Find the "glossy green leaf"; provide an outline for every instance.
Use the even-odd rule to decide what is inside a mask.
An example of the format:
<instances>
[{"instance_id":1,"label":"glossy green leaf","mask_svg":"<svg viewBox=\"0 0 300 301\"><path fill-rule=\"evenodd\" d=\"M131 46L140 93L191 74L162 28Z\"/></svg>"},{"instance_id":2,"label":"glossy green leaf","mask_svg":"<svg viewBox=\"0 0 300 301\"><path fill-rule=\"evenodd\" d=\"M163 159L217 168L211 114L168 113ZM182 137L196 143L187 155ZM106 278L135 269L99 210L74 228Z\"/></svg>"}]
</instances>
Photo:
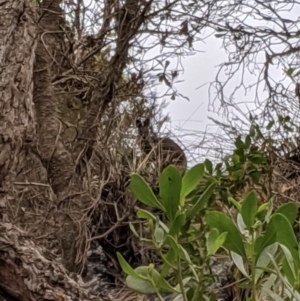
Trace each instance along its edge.
<instances>
[{"instance_id":1,"label":"glossy green leaf","mask_svg":"<svg viewBox=\"0 0 300 301\"><path fill-rule=\"evenodd\" d=\"M149 186L142 177L137 174L132 174L131 177L130 188L134 195L139 201L148 206L154 208L160 209L164 211L165 211L164 207L162 205L157 199L153 192Z\"/></svg>"},{"instance_id":2,"label":"glossy green leaf","mask_svg":"<svg viewBox=\"0 0 300 301\"><path fill-rule=\"evenodd\" d=\"M205 165L202 163L203 164L198 164L194 166L189 170L187 171L183 177L182 181L181 194L181 198L184 198L190 194L196 187L202 179L204 174L205 169Z\"/></svg>"},{"instance_id":3,"label":"glossy green leaf","mask_svg":"<svg viewBox=\"0 0 300 301\"><path fill-rule=\"evenodd\" d=\"M212 195L214 191L217 184L216 182L214 183L212 183L203 193L199 198L192 208L187 212L187 219L191 219L203 209L206 208L208 200Z\"/></svg>"},{"instance_id":4,"label":"glossy green leaf","mask_svg":"<svg viewBox=\"0 0 300 301\"><path fill-rule=\"evenodd\" d=\"M176 214L179 209L180 198L181 188L181 176L175 166L169 165L161 174L159 180L159 188L161 200L163 205L165 209L165 212L170 221L174 220Z\"/></svg>"},{"instance_id":5,"label":"glossy green leaf","mask_svg":"<svg viewBox=\"0 0 300 301\"><path fill-rule=\"evenodd\" d=\"M254 224L255 218L257 211L257 199L256 195L254 191L251 191L246 197L242 203L241 210L241 214L244 222L248 229L250 230L250 229Z\"/></svg>"},{"instance_id":6,"label":"glossy green leaf","mask_svg":"<svg viewBox=\"0 0 300 301\"><path fill-rule=\"evenodd\" d=\"M206 218L207 223L210 229L217 228L220 233L226 232L228 233L225 241L223 245L225 248L238 254L242 256L243 257L247 256L246 255L243 242L242 237L239 231L236 226L231 219L224 214L220 212L216 211L211 211L207 213Z\"/></svg>"}]
</instances>

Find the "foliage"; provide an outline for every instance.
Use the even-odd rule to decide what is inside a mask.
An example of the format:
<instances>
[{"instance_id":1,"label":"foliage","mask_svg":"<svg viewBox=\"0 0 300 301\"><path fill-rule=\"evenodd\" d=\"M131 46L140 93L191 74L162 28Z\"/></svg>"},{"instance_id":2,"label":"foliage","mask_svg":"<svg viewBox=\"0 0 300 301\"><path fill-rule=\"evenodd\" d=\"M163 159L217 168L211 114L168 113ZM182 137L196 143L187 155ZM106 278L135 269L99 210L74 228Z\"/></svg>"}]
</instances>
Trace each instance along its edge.
<instances>
[{"instance_id":1,"label":"foliage","mask_svg":"<svg viewBox=\"0 0 300 301\"><path fill-rule=\"evenodd\" d=\"M281 294L284 296L289 296L289 300L299 300L300 294L299 279L299 265L300 261L299 252L299 245L292 227L296 219L297 213L297 205L293 203L284 204L272 213L272 201L265 203L258 207L255 193L252 190L241 203L235 202L237 211L236 223L230 220L225 214L215 211L208 212L206 216L206 220L210 230L208 234L208 254L214 254L221 247L228 251L236 267L245 278L239 285L244 289L249 289L251 300L262 300L262 295L268 295L273 298L279 293L279 286L276 287L276 281L280 280L283 287ZM274 283L269 283L273 288L265 286L266 282L266 277L271 277ZM220 243L220 239L212 240L218 235L226 238Z\"/></svg>"},{"instance_id":2,"label":"foliage","mask_svg":"<svg viewBox=\"0 0 300 301\"><path fill-rule=\"evenodd\" d=\"M160 176L159 185L159 196L155 195L143 178L136 174L131 175L130 189L138 200L149 207L163 211L167 219L165 224L158 216L147 210L140 209L137 214L138 218L147 220L151 238L139 238L153 246L160 256L162 264L156 267L152 264L132 269L120 253L118 259L123 271L127 274L126 283L132 289L146 294L155 293L162 299L161 293L182 294L183 300L204 300L212 291L213 275L209 272L210 258L216 258L225 252L235 266L234 278L238 282L237 289L244 292L244 297L253 300L259 300L266 296L280 300L281 296L287 296L292 300L300 300L300 276L298 272L300 267L299 246L293 229L297 216L297 204L287 203L274 210L272 198L267 202L258 200L256 193L252 189L239 202L231 196L246 185L258 184L261 177L269 172L267 160L262 152L253 147L252 140L258 131L251 127L250 133L243 142L239 136L236 140L236 149L231 156L224 161L226 169L222 169L220 164L213 168L212 163L208 160L191 168L182 178L174 166L167 167ZM224 198L224 194L228 199L227 203L235 207L235 221L222 212L216 210L216 201ZM267 195L268 187L261 184ZM131 230L138 236L132 225Z\"/></svg>"},{"instance_id":3,"label":"foliage","mask_svg":"<svg viewBox=\"0 0 300 301\"><path fill-rule=\"evenodd\" d=\"M162 260L162 265L156 268L151 264L148 266L139 267L133 270L124 259L121 254L118 254L118 259L123 270L127 275L126 282L129 287L143 293L157 293L160 299L163 300L161 294L165 292L177 294L182 294L184 300L204 300L204 295L208 293L206 289L213 282L208 273L208 257L206 257L203 242L205 233L201 218L218 183L215 179L211 178L207 183L205 191L198 197L189 197L199 183L203 179L205 168L204 164L198 164L188 171L182 178L176 168L171 165L164 170L161 175L159 181L159 197L155 196L151 189L143 179L137 174L132 174L130 187L135 196L143 203L151 208L160 209L164 212L167 218L167 223L162 222L160 219L149 211L140 209L137 213L138 218L147 219L151 235L150 239L141 238L142 240L152 244L159 254Z\"/></svg>"}]
</instances>

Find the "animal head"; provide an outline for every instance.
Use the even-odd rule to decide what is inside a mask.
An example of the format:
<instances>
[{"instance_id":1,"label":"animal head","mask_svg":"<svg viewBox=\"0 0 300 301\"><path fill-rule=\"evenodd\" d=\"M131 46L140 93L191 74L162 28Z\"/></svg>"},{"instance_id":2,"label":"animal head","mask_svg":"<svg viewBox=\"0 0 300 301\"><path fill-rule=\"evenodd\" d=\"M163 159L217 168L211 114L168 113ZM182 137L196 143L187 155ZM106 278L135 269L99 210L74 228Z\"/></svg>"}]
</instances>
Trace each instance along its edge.
<instances>
[{"instance_id":1,"label":"animal head","mask_svg":"<svg viewBox=\"0 0 300 301\"><path fill-rule=\"evenodd\" d=\"M136 125L138 129L139 133L139 136L144 139L145 139L149 138L151 134L150 131L150 119L148 118L143 121L142 121L139 119L136 120Z\"/></svg>"},{"instance_id":2,"label":"animal head","mask_svg":"<svg viewBox=\"0 0 300 301\"><path fill-rule=\"evenodd\" d=\"M178 144L171 139L167 137L160 137L155 133L151 130L149 117L143 121L139 119L136 120L136 125L138 129L141 150L146 154L152 153L152 160L158 161L160 166L165 167L172 163L184 171L187 166L187 160L183 150Z\"/></svg>"}]
</instances>

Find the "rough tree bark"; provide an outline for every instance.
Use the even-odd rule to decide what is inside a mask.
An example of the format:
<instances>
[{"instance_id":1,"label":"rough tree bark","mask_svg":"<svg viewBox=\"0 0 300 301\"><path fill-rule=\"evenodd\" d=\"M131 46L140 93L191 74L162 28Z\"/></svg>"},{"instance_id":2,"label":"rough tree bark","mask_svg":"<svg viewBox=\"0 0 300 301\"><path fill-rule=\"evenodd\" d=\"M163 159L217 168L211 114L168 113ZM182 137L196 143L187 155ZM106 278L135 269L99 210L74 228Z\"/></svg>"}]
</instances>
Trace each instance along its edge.
<instances>
[{"instance_id":1,"label":"rough tree bark","mask_svg":"<svg viewBox=\"0 0 300 301\"><path fill-rule=\"evenodd\" d=\"M35 56L36 40L34 11L29 0L7 0L0 3L0 120L0 185L1 189L0 200L0 287L16 298L23 301L36 300L92 300L97 298L82 287L82 283L81 287L76 281L71 279L64 268L55 261L50 261L43 257L42 250L31 241L27 235L12 224L6 213L6 207L10 199L9 193L19 172L26 155L27 149L35 145L36 129L33 98L33 68ZM64 299L68 297L72 299Z\"/></svg>"},{"instance_id":2,"label":"rough tree bark","mask_svg":"<svg viewBox=\"0 0 300 301\"><path fill-rule=\"evenodd\" d=\"M57 206L59 205L60 209L56 216L58 225L60 225L59 231L56 233L58 239L61 243L63 252L63 263L70 271L81 272L83 268L83 254L86 248L76 245L76 237L79 231L85 231L86 234L87 216L83 215L83 210L87 207L90 201L86 195L82 193L80 176L73 173L75 164L71 155L66 149L61 136L61 122L59 118L59 111L61 107L61 98L57 96L57 90L55 91L52 85L52 78L54 74L60 71L60 52L61 39L63 39L63 32L60 26L63 22L63 13L60 7L62 0L46 0L42 2L38 28L38 40L36 52L36 60L34 68L34 100L36 104L37 119L38 125L38 138L39 150L43 165L47 170L49 181L56 196Z\"/></svg>"},{"instance_id":3,"label":"rough tree bark","mask_svg":"<svg viewBox=\"0 0 300 301\"><path fill-rule=\"evenodd\" d=\"M0 78L0 176L0 187L2 191L1 199L5 199L9 190L13 183L26 154L26 146L35 140L35 124L33 96L33 67L35 55L36 41L34 18L34 12L30 5L30 1L25 0L15 1L11 1L7 0L0 3Z\"/></svg>"},{"instance_id":4,"label":"rough tree bark","mask_svg":"<svg viewBox=\"0 0 300 301\"><path fill-rule=\"evenodd\" d=\"M79 277L75 275L72 279L69 273L59 264L53 260L53 255L45 250L39 247L23 232L10 223L4 221L5 218L0 221L0 288L4 289L7 293L21 301L50 300L59 300L61 301L74 300L82 301L95 300L101 301L103 299L95 295L88 290L84 288L84 284Z\"/></svg>"},{"instance_id":5,"label":"rough tree bark","mask_svg":"<svg viewBox=\"0 0 300 301\"><path fill-rule=\"evenodd\" d=\"M85 230L87 215L83 210L89 207L90 198L82 192L81 177L74 172L75 163L71 154L67 151L60 135L61 126L58 111L60 107L59 98L54 94L55 90L51 82L56 69L59 70L59 46L62 32L60 27L62 19L61 0L43 0L42 11L38 17L29 0L0 0L0 144L0 286L19 300L52 300L70 298L91 300L95 298L69 277L65 269L55 261L51 262L42 256L43 250L27 237L10 219L6 211L9 200L13 198L11 194L16 177L20 173L28 151L37 153L47 172L49 182L56 197L57 215L57 225L61 226L57 235L64 251L62 261L69 271L81 272L82 268L82 256L87 247L87 242L83 247L76 245L76 234ZM108 67L109 75L105 81L101 82L95 92L83 132L92 142L96 134L95 124L101 120L102 114L114 97L114 88L120 80L125 67L131 39L138 30L143 21L146 12L153 1L150 1L142 7L139 1L126 0L124 6L119 12L118 37L116 45L116 52ZM70 211L71 206L77 210ZM81 141L78 146L83 146ZM83 236L89 238L88 234ZM92 143L88 147L93 147Z\"/></svg>"}]
</instances>

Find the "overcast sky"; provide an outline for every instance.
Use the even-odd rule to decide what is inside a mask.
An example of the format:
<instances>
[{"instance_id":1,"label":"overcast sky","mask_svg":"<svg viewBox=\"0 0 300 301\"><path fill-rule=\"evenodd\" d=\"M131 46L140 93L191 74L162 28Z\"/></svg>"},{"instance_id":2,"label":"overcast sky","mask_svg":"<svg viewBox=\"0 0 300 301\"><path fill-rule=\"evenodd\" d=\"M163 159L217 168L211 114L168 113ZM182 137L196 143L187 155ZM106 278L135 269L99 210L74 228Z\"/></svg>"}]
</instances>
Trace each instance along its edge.
<instances>
[{"instance_id":1,"label":"overcast sky","mask_svg":"<svg viewBox=\"0 0 300 301\"><path fill-rule=\"evenodd\" d=\"M222 47L222 39L217 39L212 35L203 42L194 44L194 49L202 52L182 59L182 64L184 68L184 73L178 78L184 82L176 85L178 92L188 97L190 102L183 98L177 97L175 101L166 98L169 104L166 111L171 116L171 122L165 130L175 135L174 140L184 145L187 154L191 160L194 155L194 162L198 162L204 159L201 150L201 141L204 135L200 133L206 131L215 133L217 129L207 117L210 116L220 120L224 117L208 111L209 101L209 94L213 97L214 90L209 91L209 84L213 82L218 71L218 65L227 61L227 55ZM250 91L238 91L233 100L235 103L239 103L239 108L247 114L249 110L255 109L254 101L255 95L255 88ZM299 23L300 9L300 5L296 4L291 11L287 9L284 13L277 11L283 17ZM236 74L224 92L225 96L229 97L242 77L242 70ZM244 22L250 22L251 26L256 25L271 27L278 30L271 21L270 24L260 22L253 14L250 14ZM251 76L247 70L243 80L248 85L256 83L260 70L256 70L256 74ZM160 53L160 47L158 46L147 52L145 58L154 57ZM282 78L283 70L276 70L272 69L272 75L275 80ZM259 95L262 99L267 96L265 91L263 82L258 91ZM157 87L158 94L166 92L166 86L162 84ZM263 51L257 59L261 62L262 68L265 58ZM176 68L176 59L172 60L168 70ZM93 3L93 0L84 0L84 4ZM281 51L280 44L273 49ZM199 145L197 150L190 146ZM214 141L218 144L222 144L222 141ZM205 36L210 35L206 29ZM249 0L250 7L254 2ZM215 111L220 104L216 103ZM275 1L272 5L277 7ZM151 41L151 38L146 40ZM222 80L226 78L223 76Z\"/></svg>"},{"instance_id":2,"label":"overcast sky","mask_svg":"<svg viewBox=\"0 0 300 301\"><path fill-rule=\"evenodd\" d=\"M181 61L185 70L181 78L185 81L176 86L179 92L189 97L190 101L182 98L177 98L174 102L168 99L169 105L166 110L169 114L171 118L170 129L176 136L180 142L184 144L188 153L190 158L194 156L194 162L198 162L204 160L201 150L201 140L204 134L195 134L197 131L202 132L206 131L215 133L217 129L207 117L208 115L217 119L222 120L223 117L208 111L209 101L209 92L212 95L215 91L209 91L209 85L214 79L219 69L218 65L229 60L222 46L222 40L215 38L214 34L203 43L198 43L194 48L203 52L186 58ZM246 92L241 90L236 93L234 100L239 106L244 113L248 115L249 110L257 109L260 106L254 103L256 84L253 89ZM276 66L270 66L270 73L276 82L280 82L287 87L291 82L290 78L286 78L284 68L288 68L288 65L278 69ZM280 16L299 23L300 9L300 5L295 5L291 11L280 12ZM240 80L242 76L242 70L236 74L225 91L226 97L229 97ZM258 77L261 70L256 70L255 74L251 75L246 69L244 78L244 82L248 85L257 83ZM268 98L263 81L258 88L258 94L261 100ZM255 20L250 20L251 25L256 25L269 27L278 30L273 24L263 24L259 23ZM265 53L261 52L257 58L262 70L265 60ZM277 46L272 46L273 51L280 52L283 50L282 46L279 42ZM200 144L198 150L192 149L191 145ZM162 92L166 89L162 84L157 90ZM196 88L202 86L199 90ZM294 84L291 87L293 90ZM216 103L217 107L220 104Z\"/></svg>"}]
</instances>

